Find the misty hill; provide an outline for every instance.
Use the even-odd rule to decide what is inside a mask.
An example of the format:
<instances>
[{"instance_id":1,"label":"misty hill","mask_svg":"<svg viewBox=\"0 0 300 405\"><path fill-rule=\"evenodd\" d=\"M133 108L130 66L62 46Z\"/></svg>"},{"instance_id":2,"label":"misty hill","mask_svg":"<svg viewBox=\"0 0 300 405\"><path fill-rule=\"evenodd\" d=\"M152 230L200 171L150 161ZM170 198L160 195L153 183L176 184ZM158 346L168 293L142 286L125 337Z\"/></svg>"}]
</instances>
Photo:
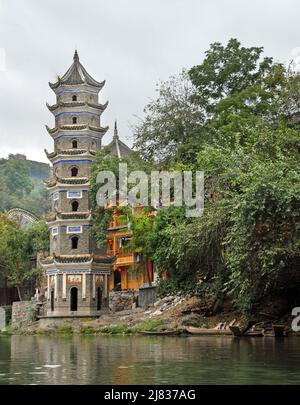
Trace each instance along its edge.
<instances>
[{"instance_id":1,"label":"misty hill","mask_svg":"<svg viewBox=\"0 0 300 405\"><path fill-rule=\"evenodd\" d=\"M50 177L50 166L45 163L27 160L25 155L17 154L16 155L10 154L7 159L0 159L0 211L4 210L8 210L16 207L23 208L33 213L38 216L41 216L49 210L49 202L48 195L43 183L44 180Z\"/></svg>"}]
</instances>

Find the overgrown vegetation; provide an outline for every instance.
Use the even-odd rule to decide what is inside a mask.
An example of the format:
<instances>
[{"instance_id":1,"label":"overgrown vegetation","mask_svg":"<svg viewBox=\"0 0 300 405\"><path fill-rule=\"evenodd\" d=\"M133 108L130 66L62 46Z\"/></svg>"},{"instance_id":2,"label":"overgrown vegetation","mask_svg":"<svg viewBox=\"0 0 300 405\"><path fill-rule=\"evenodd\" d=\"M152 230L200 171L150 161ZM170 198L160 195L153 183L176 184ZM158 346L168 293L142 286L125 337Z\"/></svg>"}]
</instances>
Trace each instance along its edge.
<instances>
[{"instance_id":1,"label":"overgrown vegetation","mask_svg":"<svg viewBox=\"0 0 300 405\"><path fill-rule=\"evenodd\" d=\"M47 191L43 184L43 180L47 179L50 174L49 166L43 163L20 159L12 158L7 159L0 159L0 211L7 210L14 208L22 208L27 210L38 216L44 215L50 208Z\"/></svg>"},{"instance_id":2,"label":"overgrown vegetation","mask_svg":"<svg viewBox=\"0 0 300 405\"><path fill-rule=\"evenodd\" d=\"M17 288L20 300L22 300L21 288L31 283L36 283L41 276L41 271L35 265L36 258L38 253L49 250L49 231L45 221L40 221L30 226L26 229L21 229L18 223L12 219L5 213L0 213L0 273L7 278L9 284Z\"/></svg>"},{"instance_id":3,"label":"overgrown vegetation","mask_svg":"<svg viewBox=\"0 0 300 405\"><path fill-rule=\"evenodd\" d=\"M200 170L205 172L205 208L203 217L194 219L186 218L180 208L171 207L160 210L156 217L150 217L146 212L131 220L134 247L145 254L156 263L161 273L169 273L170 279L159 286L162 294L180 290L195 293L200 296L231 297L239 309L245 313L253 313L260 304L275 297L289 297L290 301L300 293L298 280L300 249L299 227L300 209L299 153L300 149L300 74L268 57L263 57L263 47L245 48L235 39L231 39L225 46L219 43L212 44L202 63L160 85L157 98L145 107L145 117L135 126L135 147L139 154L150 167L168 170ZM108 159L95 166L93 192L95 197L97 189L95 177L101 167L116 167L117 161Z\"/></svg>"}]
</instances>

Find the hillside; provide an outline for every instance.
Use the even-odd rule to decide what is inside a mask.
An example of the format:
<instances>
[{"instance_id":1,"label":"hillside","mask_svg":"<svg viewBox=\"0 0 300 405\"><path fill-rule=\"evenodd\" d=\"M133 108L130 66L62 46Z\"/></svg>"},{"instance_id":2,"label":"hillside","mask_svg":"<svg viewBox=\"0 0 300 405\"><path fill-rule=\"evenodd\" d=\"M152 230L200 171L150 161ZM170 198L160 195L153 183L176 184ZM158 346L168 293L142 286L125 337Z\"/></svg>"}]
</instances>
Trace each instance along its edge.
<instances>
[{"instance_id":1,"label":"hillside","mask_svg":"<svg viewBox=\"0 0 300 405\"><path fill-rule=\"evenodd\" d=\"M43 216L49 209L49 201L46 189L42 182L50 176L50 166L45 163L27 160L25 155L13 155L11 153L7 159L0 159L0 211L7 210L17 207L23 208L33 213L38 216Z\"/></svg>"}]
</instances>

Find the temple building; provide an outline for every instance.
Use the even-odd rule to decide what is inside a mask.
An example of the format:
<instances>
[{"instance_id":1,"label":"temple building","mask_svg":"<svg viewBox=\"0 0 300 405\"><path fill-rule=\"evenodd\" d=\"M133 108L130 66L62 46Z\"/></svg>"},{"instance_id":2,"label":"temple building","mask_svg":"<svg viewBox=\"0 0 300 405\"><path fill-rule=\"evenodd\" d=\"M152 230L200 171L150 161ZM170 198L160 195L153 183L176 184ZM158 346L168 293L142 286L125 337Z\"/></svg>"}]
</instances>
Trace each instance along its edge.
<instances>
[{"instance_id":1,"label":"temple building","mask_svg":"<svg viewBox=\"0 0 300 405\"><path fill-rule=\"evenodd\" d=\"M133 252L128 249L131 240L132 234L129 221L126 215L123 214L120 208L121 207L111 206L106 209L112 209L112 219L108 226L107 233L108 249L107 254L117 259L114 262L109 284L109 290L137 290L142 286L146 284L149 285L155 281L155 269L152 261L149 260L143 255L138 252ZM131 209L133 209L135 214L143 213L143 207L136 207Z\"/></svg>"},{"instance_id":2,"label":"temple building","mask_svg":"<svg viewBox=\"0 0 300 405\"><path fill-rule=\"evenodd\" d=\"M110 149L110 155L112 156L116 156L120 159L127 156L131 155L133 152L125 143L120 140L117 127L117 121L115 121L114 132L113 139L106 147Z\"/></svg>"},{"instance_id":3,"label":"temple building","mask_svg":"<svg viewBox=\"0 0 300 405\"><path fill-rule=\"evenodd\" d=\"M136 252L129 251L126 247L130 242L132 234L126 215L122 214L122 211L119 207L110 205L107 209L112 210L112 219L107 230L107 237L108 245L107 254L116 258L112 268L109 284L109 290L138 290L142 285L152 283L154 279L153 263L147 260L147 258ZM113 139L107 146L110 150L110 156L116 156L120 159L130 156L133 152L125 143L120 140L116 120L115 122ZM142 207L132 208L135 214L144 211Z\"/></svg>"},{"instance_id":4,"label":"temple building","mask_svg":"<svg viewBox=\"0 0 300 405\"><path fill-rule=\"evenodd\" d=\"M51 106L47 104L49 110L54 116L55 124L53 128L46 127L54 142L54 152L46 153L53 166L53 177L46 183L52 202L52 211L49 215L47 220L50 231L50 255L42 264L47 276L47 316L97 316L108 307L109 277L114 259L104 251L97 248L95 241L91 238L89 230L91 226L91 206L89 196L89 184L91 169L96 152L101 148L101 141L108 128L101 127L100 118L108 103L100 104L98 100L98 96L105 83L97 81L91 77L80 62L77 51L75 51L72 65L62 77L58 77L56 83L48 83L56 96L56 103Z\"/></svg>"}]
</instances>

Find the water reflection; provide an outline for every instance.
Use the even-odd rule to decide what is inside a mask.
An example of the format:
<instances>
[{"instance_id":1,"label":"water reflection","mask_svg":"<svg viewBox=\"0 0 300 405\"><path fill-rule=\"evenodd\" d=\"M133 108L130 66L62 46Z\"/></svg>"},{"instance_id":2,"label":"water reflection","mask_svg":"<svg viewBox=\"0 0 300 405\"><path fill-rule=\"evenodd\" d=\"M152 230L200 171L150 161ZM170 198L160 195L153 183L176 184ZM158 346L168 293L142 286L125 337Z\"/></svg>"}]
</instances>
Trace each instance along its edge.
<instances>
[{"instance_id":1,"label":"water reflection","mask_svg":"<svg viewBox=\"0 0 300 405\"><path fill-rule=\"evenodd\" d=\"M102 336L98 337L83 337L79 336L65 337L20 336L0 337L0 384L186 384L261 384L300 383L300 378L297 373L300 363L300 357L297 338L280 339L264 338L234 339L227 337L138 337L131 336L121 337Z\"/></svg>"}]
</instances>

